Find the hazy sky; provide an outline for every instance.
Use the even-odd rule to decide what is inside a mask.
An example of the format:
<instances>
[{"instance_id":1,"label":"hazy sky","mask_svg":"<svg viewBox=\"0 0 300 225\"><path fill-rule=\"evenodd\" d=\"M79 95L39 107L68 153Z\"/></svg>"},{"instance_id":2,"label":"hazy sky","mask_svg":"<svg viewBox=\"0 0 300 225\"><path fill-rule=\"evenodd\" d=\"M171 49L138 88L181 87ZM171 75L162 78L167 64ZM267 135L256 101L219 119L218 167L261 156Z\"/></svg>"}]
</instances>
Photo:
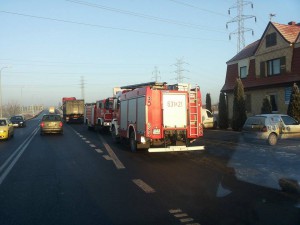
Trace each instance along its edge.
<instances>
[{"instance_id":1,"label":"hazy sky","mask_svg":"<svg viewBox=\"0 0 300 225\"><path fill-rule=\"evenodd\" d=\"M235 0L212 0L208 1L196 0L80 0L0 0L0 25L1 29L0 48L0 69L9 65L1 71L2 94L3 104L12 102L27 105L31 104L58 105L63 96L82 98L81 86L83 78L85 101L91 102L111 96L113 87L146 82L154 81L154 67L158 68L159 81L164 81L170 84L176 83L176 63L179 59L183 61L181 74L185 77L184 82L198 84L201 88L204 102L206 93L211 93L212 103L217 103L220 90L224 84L226 72L226 62L236 54L237 50L236 34L229 40L229 32L236 32L237 23L230 23L226 31L226 23L234 18L237 12L235 8L231 9L231 16L228 15L228 9L236 4ZM253 18L245 21L244 27L254 29L254 36L249 32L245 34L246 45L260 39L269 21L269 13L277 14L271 21L286 24L291 21L300 22L300 0L253 0L254 9L249 5L244 6L244 15L253 15L257 17L257 23Z\"/></svg>"}]
</instances>

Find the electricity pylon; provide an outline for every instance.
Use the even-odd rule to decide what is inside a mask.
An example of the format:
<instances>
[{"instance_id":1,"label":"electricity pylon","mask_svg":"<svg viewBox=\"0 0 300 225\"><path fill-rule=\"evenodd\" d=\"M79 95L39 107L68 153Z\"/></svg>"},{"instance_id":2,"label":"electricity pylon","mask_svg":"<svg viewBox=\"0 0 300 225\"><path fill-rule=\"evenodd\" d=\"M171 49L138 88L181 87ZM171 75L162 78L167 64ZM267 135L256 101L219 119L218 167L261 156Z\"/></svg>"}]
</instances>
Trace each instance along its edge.
<instances>
[{"instance_id":1,"label":"electricity pylon","mask_svg":"<svg viewBox=\"0 0 300 225\"><path fill-rule=\"evenodd\" d=\"M230 16L230 10L234 8L238 9L237 10L237 16L232 19L226 23L226 27L228 30L228 24L231 23L238 23L238 27L237 30L234 31L229 34L229 38L231 41L231 35L233 35L237 34L237 53L245 47L245 41L244 34L245 32L252 31L252 35L254 35L254 33L253 29L244 27L244 22L246 19L255 18L255 23L256 21L256 17L253 15L243 15L243 7L250 4L253 9L253 3L248 1L238 0L237 0L235 5L229 8L228 13Z\"/></svg>"}]
</instances>

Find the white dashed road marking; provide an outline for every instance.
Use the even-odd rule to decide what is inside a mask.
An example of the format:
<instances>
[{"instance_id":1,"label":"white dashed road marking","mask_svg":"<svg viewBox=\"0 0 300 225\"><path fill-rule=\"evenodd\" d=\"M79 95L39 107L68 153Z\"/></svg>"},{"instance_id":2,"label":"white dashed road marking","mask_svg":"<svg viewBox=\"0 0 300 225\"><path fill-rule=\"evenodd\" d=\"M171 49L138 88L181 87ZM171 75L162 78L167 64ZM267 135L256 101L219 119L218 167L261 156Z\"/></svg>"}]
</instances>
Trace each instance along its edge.
<instances>
[{"instance_id":1,"label":"white dashed road marking","mask_svg":"<svg viewBox=\"0 0 300 225\"><path fill-rule=\"evenodd\" d=\"M180 209L172 209L168 211L172 214L178 213L181 213L183 211Z\"/></svg>"},{"instance_id":2,"label":"white dashed road marking","mask_svg":"<svg viewBox=\"0 0 300 225\"><path fill-rule=\"evenodd\" d=\"M117 168L118 169L125 169L125 167L121 161L120 161L114 152L104 139L99 133L98 135L100 139L107 151L112 160Z\"/></svg>"},{"instance_id":3,"label":"white dashed road marking","mask_svg":"<svg viewBox=\"0 0 300 225\"><path fill-rule=\"evenodd\" d=\"M104 152L100 149L96 148L95 151L99 153L103 153Z\"/></svg>"},{"instance_id":4,"label":"white dashed road marking","mask_svg":"<svg viewBox=\"0 0 300 225\"><path fill-rule=\"evenodd\" d=\"M184 223L194 221L194 219L192 218L182 218L184 219L180 219L180 222Z\"/></svg>"},{"instance_id":5,"label":"white dashed road marking","mask_svg":"<svg viewBox=\"0 0 300 225\"><path fill-rule=\"evenodd\" d=\"M195 220L187 215L189 214L183 212L181 209L171 209L170 208L169 213L173 214L173 216L178 219L179 219L180 222L185 224L186 225L200 225L200 223L189 223L187 222L191 222Z\"/></svg>"},{"instance_id":6,"label":"white dashed road marking","mask_svg":"<svg viewBox=\"0 0 300 225\"><path fill-rule=\"evenodd\" d=\"M155 191L153 188L140 179L133 179L132 181L145 192L148 193L154 193Z\"/></svg>"},{"instance_id":7,"label":"white dashed road marking","mask_svg":"<svg viewBox=\"0 0 300 225\"><path fill-rule=\"evenodd\" d=\"M187 217L188 215L186 213L183 213L179 214L174 214L175 217L179 218L183 217Z\"/></svg>"}]
</instances>

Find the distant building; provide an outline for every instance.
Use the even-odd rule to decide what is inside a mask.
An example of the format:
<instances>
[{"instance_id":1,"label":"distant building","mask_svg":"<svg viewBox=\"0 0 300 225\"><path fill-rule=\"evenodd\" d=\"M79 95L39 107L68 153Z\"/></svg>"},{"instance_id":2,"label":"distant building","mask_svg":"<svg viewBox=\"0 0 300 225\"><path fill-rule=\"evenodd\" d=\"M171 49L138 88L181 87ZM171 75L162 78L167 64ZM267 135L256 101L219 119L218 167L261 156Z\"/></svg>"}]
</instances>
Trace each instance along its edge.
<instances>
[{"instance_id":1,"label":"distant building","mask_svg":"<svg viewBox=\"0 0 300 225\"><path fill-rule=\"evenodd\" d=\"M272 104L272 111L275 113L287 113L287 109L293 83L300 84L300 23L290 22L286 25L272 22L269 22L260 40L255 41L247 46L231 59L227 63L227 70L225 83L221 90L222 92L226 93L228 104L229 119L232 119L233 97L233 91L235 84L237 78L241 78L245 91L247 116L251 115L260 114L263 98L267 96Z\"/></svg>"}]
</instances>

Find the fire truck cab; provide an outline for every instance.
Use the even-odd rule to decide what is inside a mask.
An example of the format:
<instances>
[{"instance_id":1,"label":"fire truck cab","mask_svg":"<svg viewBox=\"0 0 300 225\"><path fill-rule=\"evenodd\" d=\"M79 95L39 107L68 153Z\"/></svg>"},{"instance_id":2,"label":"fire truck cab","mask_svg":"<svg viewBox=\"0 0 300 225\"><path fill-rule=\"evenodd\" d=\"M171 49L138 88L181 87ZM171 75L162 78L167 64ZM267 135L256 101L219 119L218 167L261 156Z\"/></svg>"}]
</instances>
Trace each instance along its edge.
<instances>
[{"instance_id":1,"label":"fire truck cab","mask_svg":"<svg viewBox=\"0 0 300 225\"><path fill-rule=\"evenodd\" d=\"M108 130L111 124L113 112L113 98L108 98L106 99L100 100L95 103L90 103L85 105L85 123L88 127L88 129L103 130Z\"/></svg>"},{"instance_id":2,"label":"fire truck cab","mask_svg":"<svg viewBox=\"0 0 300 225\"><path fill-rule=\"evenodd\" d=\"M121 91L116 96L114 101L115 115L111 125L111 131L112 135L116 141L123 140L128 140L131 151L135 151L139 148L146 148L149 152L166 151L202 150L204 146L196 146L190 147L190 143L199 137L203 136L201 109L201 95L199 87L191 88L190 84L182 84L168 85L165 83L150 82L146 83L121 87Z\"/></svg>"}]
</instances>

